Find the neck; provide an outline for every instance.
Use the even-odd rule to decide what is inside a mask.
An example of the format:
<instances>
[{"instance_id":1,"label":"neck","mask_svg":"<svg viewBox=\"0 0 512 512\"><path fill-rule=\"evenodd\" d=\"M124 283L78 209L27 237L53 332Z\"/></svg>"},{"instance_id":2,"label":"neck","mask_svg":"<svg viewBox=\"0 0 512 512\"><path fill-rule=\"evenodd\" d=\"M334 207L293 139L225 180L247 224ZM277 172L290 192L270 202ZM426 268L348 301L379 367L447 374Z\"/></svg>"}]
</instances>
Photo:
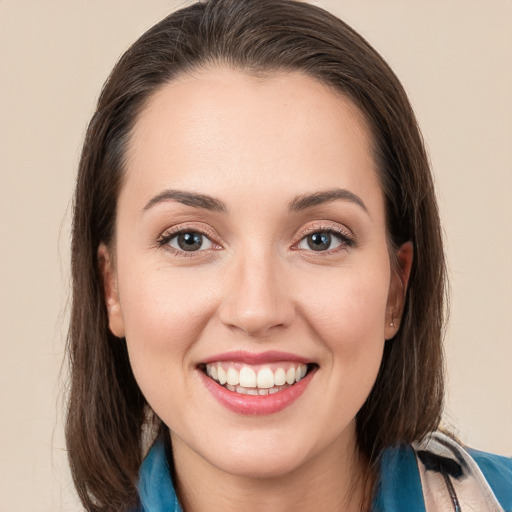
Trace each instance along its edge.
<instances>
[{"instance_id":1,"label":"neck","mask_svg":"<svg viewBox=\"0 0 512 512\"><path fill-rule=\"evenodd\" d=\"M360 454L354 443L349 446L337 440L315 457L299 467L285 474L269 477L252 477L232 474L212 465L187 447L182 441L172 437L176 489L184 512L204 512L212 510L255 512L280 512L284 510L339 512L357 512L370 510L370 502L373 479L367 462Z\"/></svg>"}]
</instances>

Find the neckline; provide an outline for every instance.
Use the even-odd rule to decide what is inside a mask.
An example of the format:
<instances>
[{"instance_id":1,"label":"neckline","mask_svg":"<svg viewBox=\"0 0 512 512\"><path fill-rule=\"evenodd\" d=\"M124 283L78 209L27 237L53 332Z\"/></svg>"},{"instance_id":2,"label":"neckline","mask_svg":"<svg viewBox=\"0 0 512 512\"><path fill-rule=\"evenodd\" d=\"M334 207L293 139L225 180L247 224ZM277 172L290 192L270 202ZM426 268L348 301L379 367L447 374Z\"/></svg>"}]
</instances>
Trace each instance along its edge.
<instances>
[{"instance_id":1,"label":"neckline","mask_svg":"<svg viewBox=\"0 0 512 512\"><path fill-rule=\"evenodd\" d=\"M392 512L398 510L414 510L418 512L425 512L422 488L415 455L411 446L407 445L385 449L380 456L379 473L375 496L372 506L371 512ZM182 512L173 484L168 456L167 450L164 440L160 438L154 444L145 458L141 466L138 488L142 505L143 512Z\"/></svg>"}]
</instances>

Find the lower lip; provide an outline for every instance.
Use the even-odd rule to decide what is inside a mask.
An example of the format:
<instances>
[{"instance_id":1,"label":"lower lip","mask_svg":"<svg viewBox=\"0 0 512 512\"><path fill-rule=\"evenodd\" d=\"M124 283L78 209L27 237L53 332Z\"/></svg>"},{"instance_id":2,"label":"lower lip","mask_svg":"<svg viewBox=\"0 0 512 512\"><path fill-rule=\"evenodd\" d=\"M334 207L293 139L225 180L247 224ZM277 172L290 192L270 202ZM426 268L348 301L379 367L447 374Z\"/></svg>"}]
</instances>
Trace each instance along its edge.
<instances>
[{"instance_id":1,"label":"lower lip","mask_svg":"<svg viewBox=\"0 0 512 512\"><path fill-rule=\"evenodd\" d=\"M304 392L311 381L315 372L311 371L302 379L297 383L279 392L269 395L246 395L230 391L210 378L201 371L199 371L201 377L206 387L212 394L223 406L232 411L239 414L252 415L266 415L276 413L286 408L298 399Z\"/></svg>"}]
</instances>

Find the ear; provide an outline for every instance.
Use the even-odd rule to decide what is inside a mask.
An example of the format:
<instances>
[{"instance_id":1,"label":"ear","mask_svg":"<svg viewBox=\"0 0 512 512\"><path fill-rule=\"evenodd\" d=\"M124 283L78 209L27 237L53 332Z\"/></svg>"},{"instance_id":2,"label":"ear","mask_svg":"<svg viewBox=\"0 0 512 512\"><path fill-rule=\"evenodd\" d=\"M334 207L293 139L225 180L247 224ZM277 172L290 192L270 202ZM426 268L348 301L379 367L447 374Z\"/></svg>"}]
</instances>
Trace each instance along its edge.
<instances>
[{"instance_id":1,"label":"ear","mask_svg":"<svg viewBox=\"0 0 512 512\"><path fill-rule=\"evenodd\" d=\"M397 268L393 268L390 282L390 286L386 311L385 338L387 340L395 336L399 329L403 311L408 283L412 266L413 258L413 246L412 242L408 241L399 248L396 254Z\"/></svg>"},{"instance_id":2,"label":"ear","mask_svg":"<svg viewBox=\"0 0 512 512\"><path fill-rule=\"evenodd\" d=\"M125 334L124 324L117 286L117 276L112 256L110 251L105 244L100 244L98 251L98 261L103 280L104 296L107 309L110 330L116 337L123 338Z\"/></svg>"}]
</instances>

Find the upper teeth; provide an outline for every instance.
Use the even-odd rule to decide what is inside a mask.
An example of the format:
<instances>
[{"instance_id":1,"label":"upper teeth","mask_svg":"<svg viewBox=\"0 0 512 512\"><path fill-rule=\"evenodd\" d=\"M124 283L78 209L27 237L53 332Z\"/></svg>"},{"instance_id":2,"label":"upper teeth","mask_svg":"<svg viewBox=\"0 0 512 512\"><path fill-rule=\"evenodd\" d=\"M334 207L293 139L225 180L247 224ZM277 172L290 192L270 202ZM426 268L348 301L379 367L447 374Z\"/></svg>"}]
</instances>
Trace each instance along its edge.
<instances>
[{"instance_id":1,"label":"upper teeth","mask_svg":"<svg viewBox=\"0 0 512 512\"><path fill-rule=\"evenodd\" d=\"M218 382L222 385L239 386L246 388L270 389L276 386L290 385L301 380L307 372L307 365L290 363L278 367L273 370L268 366L263 366L258 368L254 368L250 366L224 362L222 363L212 363L206 364L206 374Z\"/></svg>"}]
</instances>

